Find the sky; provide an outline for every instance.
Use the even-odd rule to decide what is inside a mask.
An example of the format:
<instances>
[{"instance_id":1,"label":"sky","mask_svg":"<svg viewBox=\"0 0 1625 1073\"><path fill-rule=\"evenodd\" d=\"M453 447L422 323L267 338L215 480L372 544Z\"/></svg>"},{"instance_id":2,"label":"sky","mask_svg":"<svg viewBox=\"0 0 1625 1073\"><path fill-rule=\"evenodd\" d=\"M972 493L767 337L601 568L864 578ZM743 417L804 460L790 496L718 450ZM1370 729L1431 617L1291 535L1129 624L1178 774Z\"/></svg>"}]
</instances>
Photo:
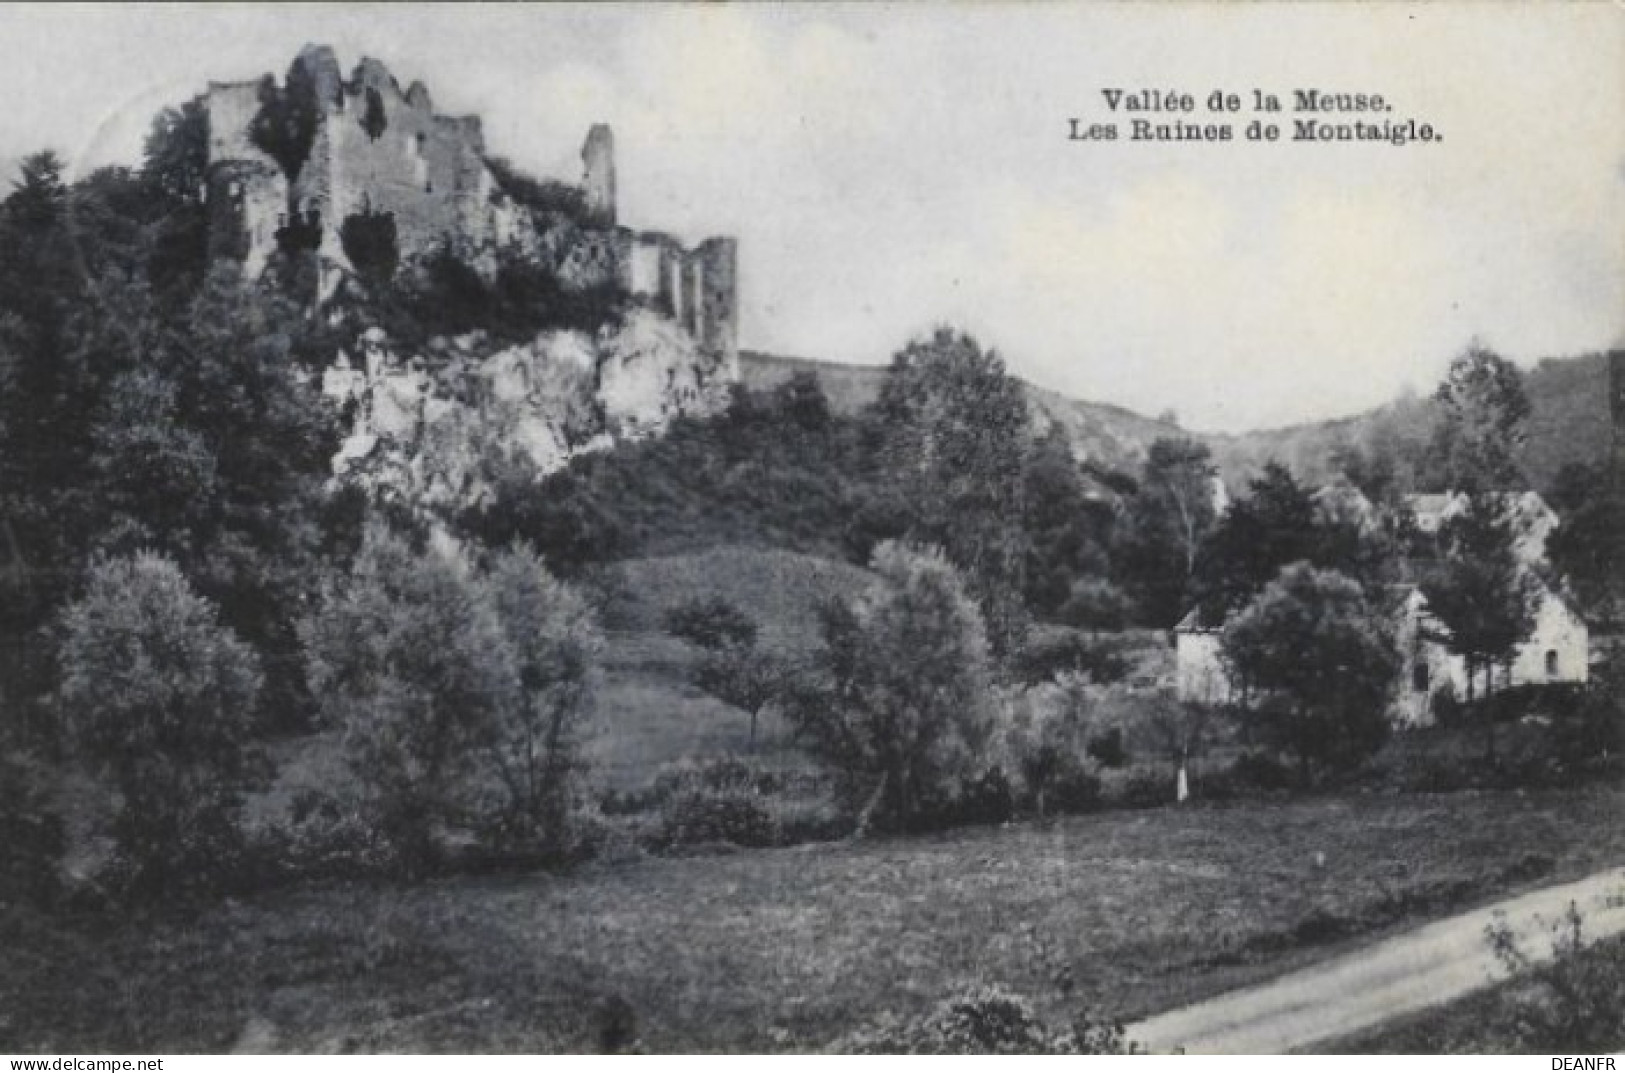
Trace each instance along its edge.
<instances>
[{"instance_id":1,"label":"sky","mask_svg":"<svg viewBox=\"0 0 1625 1073\"><path fill-rule=\"evenodd\" d=\"M741 346L791 355L876 364L938 324L967 329L1024 378L1075 397L1117 403L1155 416L1172 410L1188 428L1233 431L1344 415L1435 384L1450 358L1476 339L1521 364L1625 344L1625 6L1614 4L1051 3L831 5L382 5L4 6L0 28L11 61L0 68L0 162L53 146L78 169L136 160L151 116L219 81L282 73L305 42L331 43L347 71L365 54L382 59L404 84L424 80L441 112L481 114L488 148L539 174L576 180L587 126L603 120L615 127L622 222L695 239L726 233L739 238ZM1112 121L1103 89L1189 92L1197 114L1149 119L1236 123L1238 139L1252 113L1216 117L1203 106L1214 88L1250 98L1255 87L1290 100L1294 89L1383 94L1394 111L1368 118L1428 121L1443 137L1432 144L1128 143L1069 140L1069 120Z\"/></svg>"}]
</instances>

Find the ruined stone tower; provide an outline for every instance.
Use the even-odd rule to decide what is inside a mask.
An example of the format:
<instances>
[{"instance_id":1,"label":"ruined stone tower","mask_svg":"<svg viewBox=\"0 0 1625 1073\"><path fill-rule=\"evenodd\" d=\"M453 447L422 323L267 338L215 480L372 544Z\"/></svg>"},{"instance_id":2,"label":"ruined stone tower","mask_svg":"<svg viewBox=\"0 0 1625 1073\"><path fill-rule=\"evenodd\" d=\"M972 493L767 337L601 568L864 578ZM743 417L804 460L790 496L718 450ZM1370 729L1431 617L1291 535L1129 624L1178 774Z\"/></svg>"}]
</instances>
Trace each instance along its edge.
<instances>
[{"instance_id":1,"label":"ruined stone tower","mask_svg":"<svg viewBox=\"0 0 1625 1073\"><path fill-rule=\"evenodd\" d=\"M590 128L582 152L584 167L582 186L588 218L597 226L614 227L617 221L616 181L613 132L607 124L597 123Z\"/></svg>"},{"instance_id":2,"label":"ruined stone tower","mask_svg":"<svg viewBox=\"0 0 1625 1073\"><path fill-rule=\"evenodd\" d=\"M638 232L619 225L613 130L605 123L591 126L583 146L582 218L566 240L546 233L546 220L505 193L487 164L480 118L441 116L421 81L404 91L383 63L364 57L346 80L331 47L310 45L298 55L284 91L267 80L211 84L206 99L210 133L208 180L212 254L241 262L249 275L259 276L292 226L318 257L325 296L345 273L354 272L342 240L347 221L354 217L392 217L400 264L409 265L447 246L482 271L494 271L500 254L517 254L550 265L565 286L584 288L612 282L670 318L735 370L737 249L733 238L711 238L691 249L660 232ZM311 125L308 152L293 170L259 144L251 132L268 94L291 93L296 84Z\"/></svg>"}]
</instances>

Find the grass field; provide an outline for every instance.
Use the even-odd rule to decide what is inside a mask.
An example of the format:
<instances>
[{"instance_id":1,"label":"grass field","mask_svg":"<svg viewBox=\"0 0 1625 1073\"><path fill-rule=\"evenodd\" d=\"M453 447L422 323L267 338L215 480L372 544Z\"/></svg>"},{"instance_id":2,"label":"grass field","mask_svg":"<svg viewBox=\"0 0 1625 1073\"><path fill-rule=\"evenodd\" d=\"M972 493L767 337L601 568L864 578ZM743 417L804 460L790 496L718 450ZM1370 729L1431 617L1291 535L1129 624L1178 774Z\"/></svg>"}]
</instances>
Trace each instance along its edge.
<instances>
[{"instance_id":1,"label":"grass field","mask_svg":"<svg viewBox=\"0 0 1625 1073\"><path fill-rule=\"evenodd\" d=\"M569 875L452 879L411 888L347 885L265 895L208 909L61 928L12 911L0 927L0 1051L192 1051L228 1048L245 1033L276 1049L543 1050L591 1048L595 1006L613 994L635 1009L645 1047L656 1051L821 1049L882 1009L913 1013L969 980L997 982L1032 996L1056 1016L1063 1012L1052 974L1064 964L1075 974L1079 999L1125 1020L1271 976L1381 933L1516 889L1625 862L1625 790L1601 788L1550 794L1369 795L1217 808L1102 814L1040 825L962 830L931 838L596 864Z\"/></svg>"},{"instance_id":2,"label":"grass field","mask_svg":"<svg viewBox=\"0 0 1625 1073\"><path fill-rule=\"evenodd\" d=\"M818 606L828 599L852 597L872 580L868 573L850 565L779 550L731 546L697 554L630 560L608 567L601 581L610 594L606 618L609 628L604 681L596 701L596 736L590 752L596 779L605 787L623 791L644 785L666 765L685 760L701 761L730 755L749 756L762 766L804 766L807 760L788 746L788 728L765 712L754 749L749 738L749 715L702 693L688 681L697 651L663 631L665 613L684 604L723 598L748 614L760 629L759 644L792 656L804 656L818 644Z\"/></svg>"}]
</instances>

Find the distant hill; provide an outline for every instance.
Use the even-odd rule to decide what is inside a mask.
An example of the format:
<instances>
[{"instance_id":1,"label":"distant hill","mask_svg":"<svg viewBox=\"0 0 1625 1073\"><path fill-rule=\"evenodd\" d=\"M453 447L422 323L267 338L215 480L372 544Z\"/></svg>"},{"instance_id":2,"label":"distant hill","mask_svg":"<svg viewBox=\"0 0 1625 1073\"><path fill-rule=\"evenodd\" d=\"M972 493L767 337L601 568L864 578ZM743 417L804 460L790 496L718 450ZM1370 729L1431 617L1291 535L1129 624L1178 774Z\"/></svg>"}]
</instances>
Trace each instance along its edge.
<instances>
[{"instance_id":1,"label":"distant hill","mask_svg":"<svg viewBox=\"0 0 1625 1073\"><path fill-rule=\"evenodd\" d=\"M1569 463L1602 464L1609 456L1608 355L1599 353L1577 357L1545 359L1524 375L1524 387L1531 403L1528 439L1520 461L1536 489L1547 490L1558 472ZM1331 475L1330 456L1338 446L1353 443L1419 447L1430 437L1434 410L1430 399L1412 397L1347 418L1236 435L1210 434L1205 436L1229 484L1237 485L1273 458L1287 464L1306 481L1321 482Z\"/></svg>"},{"instance_id":2,"label":"distant hill","mask_svg":"<svg viewBox=\"0 0 1625 1073\"><path fill-rule=\"evenodd\" d=\"M1162 436L1192 435L1209 444L1227 484L1238 490L1271 459L1285 463L1306 482L1321 483L1333 475L1331 456L1340 445L1381 443L1419 448L1431 434L1432 404L1426 397L1403 398L1376 409L1339 419L1237 434L1192 433L1117 406L1076 400L1024 383L1039 428L1055 423L1065 429L1079 458L1104 467L1130 472L1137 468L1151 442ZM1523 462L1534 487L1546 490L1561 467L1572 462L1602 463L1610 449L1606 353L1547 359L1525 374L1525 387L1533 409ZM834 408L848 414L877 398L886 369L748 352L740 353L741 378L752 390L771 387L804 370L817 375Z\"/></svg>"},{"instance_id":3,"label":"distant hill","mask_svg":"<svg viewBox=\"0 0 1625 1073\"><path fill-rule=\"evenodd\" d=\"M1131 472L1137 469L1151 443L1159 437L1184 435L1178 427L1114 405L1075 400L1022 381L1036 428L1041 432L1056 424L1064 428L1076 457L1106 469ZM852 414L878 398L887 367L846 364L744 351L740 355L741 379L752 390L768 389L785 381L798 372L814 372L836 412Z\"/></svg>"}]
</instances>

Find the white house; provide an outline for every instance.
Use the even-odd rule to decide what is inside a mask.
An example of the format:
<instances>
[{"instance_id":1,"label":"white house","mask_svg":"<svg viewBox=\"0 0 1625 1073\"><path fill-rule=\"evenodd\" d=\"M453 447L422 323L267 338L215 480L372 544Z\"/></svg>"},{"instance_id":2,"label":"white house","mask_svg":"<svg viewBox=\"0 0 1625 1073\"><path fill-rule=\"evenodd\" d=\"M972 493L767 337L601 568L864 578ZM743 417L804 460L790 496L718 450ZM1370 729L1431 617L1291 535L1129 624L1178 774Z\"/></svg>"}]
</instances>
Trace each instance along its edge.
<instances>
[{"instance_id":1,"label":"white house","mask_svg":"<svg viewBox=\"0 0 1625 1073\"><path fill-rule=\"evenodd\" d=\"M1515 536L1514 548L1520 560L1528 565L1545 561L1547 540L1559 524L1559 518L1538 493L1527 491L1522 493L1503 493L1511 500L1508 504ZM1452 518L1461 513L1470 503L1469 497L1462 493L1418 494L1405 496L1405 502L1419 531L1434 535Z\"/></svg>"},{"instance_id":2,"label":"white house","mask_svg":"<svg viewBox=\"0 0 1625 1073\"><path fill-rule=\"evenodd\" d=\"M1397 726L1427 726L1434 721L1434 704L1446 687L1459 699L1469 695L1465 660L1448 650L1448 634L1428 609L1425 597L1416 586L1400 586L1390 593L1394 627L1404 662L1390 698L1389 715ZM1493 672L1496 690L1522 685L1570 683L1583 684L1588 680L1589 633L1586 624L1562 597L1543 584L1531 634L1517 649L1512 662ZM1237 698L1221 654L1222 628L1204 625L1194 610L1176 628L1176 692L1181 701L1204 704L1225 704ZM1483 689L1481 676L1474 691Z\"/></svg>"}]
</instances>

